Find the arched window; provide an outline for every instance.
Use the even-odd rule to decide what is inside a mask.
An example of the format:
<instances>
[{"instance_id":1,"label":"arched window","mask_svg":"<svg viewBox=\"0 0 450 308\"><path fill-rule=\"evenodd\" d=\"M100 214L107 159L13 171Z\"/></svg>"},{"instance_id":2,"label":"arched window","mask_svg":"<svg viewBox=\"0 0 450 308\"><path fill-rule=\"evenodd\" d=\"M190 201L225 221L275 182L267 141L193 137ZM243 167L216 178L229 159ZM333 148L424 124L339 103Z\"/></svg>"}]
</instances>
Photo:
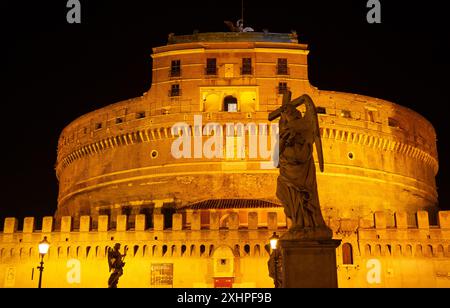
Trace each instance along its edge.
<instances>
[{"instance_id":1,"label":"arched window","mask_svg":"<svg viewBox=\"0 0 450 308\"><path fill-rule=\"evenodd\" d=\"M422 247L421 245L417 245L416 248L415 256L417 257L421 257L423 255L422 251Z\"/></svg>"},{"instance_id":2,"label":"arched window","mask_svg":"<svg viewBox=\"0 0 450 308\"><path fill-rule=\"evenodd\" d=\"M352 265L353 263L353 252L352 245L349 243L345 243L344 245L343 243L342 250L343 264L346 265Z\"/></svg>"},{"instance_id":3,"label":"arched window","mask_svg":"<svg viewBox=\"0 0 450 308\"><path fill-rule=\"evenodd\" d=\"M380 246L379 244L375 246L375 254L373 255L377 256L381 256L382 255L381 248L381 244Z\"/></svg>"},{"instance_id":4,"label":"arched window","mask_svg":"<svg viewBox=\"0 0 450 308\"><path fill-rule=\"evenodd\" d=\"M246 244L244 247L244 250L246 255L250 255L250 245Z\"/></svg>"},{"instance_id":5,"label":"arched window","mask_svg":"<svg viewBox=\"0 0 450 308\"><path fill-rule=\"evenodd\" d=\"M224 106L223 110L227 112L237 112L238 110L237 100L235 97L231 96L226 96L224 99Z\"/></svg>"},{"instance_id":6,"label":"arched window","mask_svg":"<svg viewBox=\"0 0 450 308\"><path fill-rule=\"evenodd\" d=\"M365 256L370 256L371 254L371 247L368 243L365 247Z\"/></svg>"},{"instance_id":7,"label":"arched window","mask_svg":"<svg viewBox=\"0 0 450 308\"><path fill-rule=\"evenodd\" d=\"M177 256L177 247L176 245L172 245L171 248L171 256Z\"/></svg>"},{"instance_id":8,"label":"arched window","mask_svg":"<svg viewBox=\"0 0 450 308\"><path fill-rule=\"evenodd\" d=\"M205 245L200 245L200 256L204 256L206 249Z\"/></svg>"},{"instance_id":9,"label":"arched window","mask_svg":"<svg viewBox=\"0 0 450 308\"><path fill-rule=\"evenodd\" d=\"M234 255L238 257L240 257L240 246L236 244L234 250Z\"/></svg>"},{"instance_id":10,"label":"arched window","mask_svg":"<svg viewBox=\"0 0 450 308\"><path fill-rule=\"evenodd\" d=\"M402 246L398 244L398 245L395 246L394 255L395 256L402 256Z\"/></svg>"},{"instance_id":11,"label":"arched window","mask_svg":"<svg viewBox=\"0 0 450 308\"><path fill-rule=\"evenodd\" d=\"M443 258L444 256L444 249L443 245L439 245L437 249L437 257Z\"/></svg>"},{"instance_id":12,"label":"arched window","mask_svg":"<svg viewBox=\"0 0 450 308\"><path fill-rule=\"evenodd\" d=\"M433 255L433 247L431 245L427 245L425 249L425 256L428 257L432 257Z\"/></svg>"},{"instance_id":13,"label":"arched window","mask_svg":"<svg viewBox=\"0 0 450 308\"><path fill-rule=\"evenodd\" d=\"M256 256L260 256L261 252L260 254L260 245L256 244L258 245L255 245L254 250L254 255Z\"/></svg>"},{"instance_id":14,"label":"arched window","mask_svg":"<svg viewBox=\"0 0 450 308\"><path fill-rule=\"evenodd\" d=\"M405 256L411 257L412 255L412 245L407 245L406 248Z\"/></svg>"}]
</instances>

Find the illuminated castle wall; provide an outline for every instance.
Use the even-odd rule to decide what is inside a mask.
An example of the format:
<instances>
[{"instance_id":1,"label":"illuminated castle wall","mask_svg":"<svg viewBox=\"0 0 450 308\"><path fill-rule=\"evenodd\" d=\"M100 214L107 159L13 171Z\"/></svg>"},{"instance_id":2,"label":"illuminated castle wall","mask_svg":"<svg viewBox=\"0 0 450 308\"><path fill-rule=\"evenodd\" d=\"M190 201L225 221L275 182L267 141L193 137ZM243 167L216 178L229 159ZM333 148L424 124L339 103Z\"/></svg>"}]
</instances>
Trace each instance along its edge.
<instances>
[{"instance_id":1,"label":"illuminated castle wall","mask_svg":"<svg viewBox=\"0 0 450 308\"><path fill-rule=\"evenodd\" d=\"M91 220L89 216L81 216L79 228L74 230L70 216L62 217L61 230L54 231L54 217L44 217L41 230L34 230L34 218L25 218L23 230L17 231L17 219L6 218L0 246L0 287L37 287L38 272L34 271L34 280L31 279L32 269L37 266L39 259L37 244L46 236L52 245L46 258L42 287L106 287L109 275L106 254L107 248L119 242L128 247L124 274L120 280L119 287L214 287L216 279L232 277L234 287L272 287L273 283L268 276L267 262L269 255L265 248L273 231L283 234L286 228L278 227L277 212L268 212L264 218L254 211L248 212L248 223L241 224L237 213L230 213L228 227L220 228L220 211L211 211L210 215L211 223L207 228L201 227L201 212L192 212L189 226L183 226L183 214L174 214L172 229L164 229L164 217L160 213L154 216L154 229L145 229L145 215L136 215L135 230L127 229L127 216L118 215L116 229L108 229L108 216L99 216L98 227L95 231L90 226ZM395 213L396 226L388 227L386 221L392 219L383 212L375 212L374 219L357 221L346 219L335 219L328 221L335 234L335 238L342 239L342 244L337 250L338 279L340 287L450 287L450 212L439 212L439 226L430 226L427 212L421 210L417 215L417 227L408 226L406 212ZM172 268L167 273L161 267Z\"/></svg>"},{"instance_id":2,"label":"illuminated castle wall","mask_svg":"<svg viewBox=\"0 0 450 308\"><path fill-rule=\"evenodd\" d=\"M267 276L267 253L264 247L273 229L283 232L289 224L275 195L278 169L260 167L270 162L266 149L272 146L273 129L263 130L260 125L268 124L268 114L280 106L283 92L290 89L294 98L306 93L310 95L318 108L326 171L318 174L318 188L323 213L338 238L343 236L354 252L354 267L339 267L340 286L366 286L366 259L373 255L382 260L400 260L402 265L385 265L382 270L395 269L395 274L384 272L382 286L390 286L386 281L407 273L415 274L411 267L421 263L434 264L433 258L444 258L442 272L449 271L448 224L441 222L446 213L441 213L440 229L428 228L431 238L423 238L422 225L417 225L416 213L429 214L433 225L437 223L437 195L435 178L438 168L435 131L428 121L410 109L382 100L359 95L319 90L308 81L307 45L299 44L296 34L248 33L209 33L180 36L170 35L168 45L153 49L152 87L143 96L114 104L81 116L64 129L59 140L56 170L60 185L57 212L50 228L49 221L44 225L54 244L46 270L51 271L51 261L56 265L48 285L56 285L66 278L58 276L68 258L80 258L85 277L79 286L105 286L107 271L104 249L118 240L132 252L126 268L129 278L124 277L118 286L150 286L150 265L154 263L174 264L174 285L183 287L212 286L214 277L231 278L236 286L271 287L271 281ZM8 268L15 268L16 286L33 286L27 274L36 258L36 251L29 251L42 237L41 233L32 231L29 221L27 231L16 233L14 220L9 220L3 232L0 286ZM208 158L201 150L214 136L202 133L213 122L225 132L219 135L223 142L222 157ZM192 158L173 156L173 143L189 135ZM432 286L446 284L431 269L420 276ZM226 136L229 123L257 128ZM385 222L373 229L374 212L386 214ZM258 143L256 155L251 141L256 135ZM174 129L175 123L185 123L184 130ZM400 226L393 214L402 212ZM371 253L364 250L365 240L371 245ZM432 245L433 257L427 255L427 245ZM395 252L396 245L402 245L402 253ZM195 120L200 118L203 123L197 128ZM422 255L416 252L418 245L422 245ZM98 274L94 268L104 268L104 272ZM264 138L268 145L260 146ZM394 229L384 229L383 224Z\"/></svg>"}]
</instances>

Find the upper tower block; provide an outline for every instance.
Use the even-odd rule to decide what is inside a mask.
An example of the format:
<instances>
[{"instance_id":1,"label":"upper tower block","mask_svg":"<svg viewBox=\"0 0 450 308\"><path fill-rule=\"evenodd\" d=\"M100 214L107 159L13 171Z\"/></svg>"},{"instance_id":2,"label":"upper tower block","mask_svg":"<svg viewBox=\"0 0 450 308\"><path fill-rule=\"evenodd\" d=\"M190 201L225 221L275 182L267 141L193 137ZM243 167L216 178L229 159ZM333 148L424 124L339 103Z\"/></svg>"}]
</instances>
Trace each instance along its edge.
<instances>
[{"instance_id":1,"label":"upper tower block","mask_svg":"<svg viewBox=\"0 0 450 308\"><path fill-rule=\"evenodd\" d=\"M172 113L173 109L181 105L181 112L209 112L226 111L249 112L267 111L279 105L280 96L286 89L291 89L294 96L310 91L307 69L307 60L308 50L306 44L299 44L297 34L293 33L286 34L247 32L227 32L223 33L201 33L181 36L169 35L168 45L154 48L152 56L153 60L152 88L148 94L150 102L155 102L154 108L161 108L161 112ZM159 110L155 110L157 115Z\"/></svg>"}]
</instances>

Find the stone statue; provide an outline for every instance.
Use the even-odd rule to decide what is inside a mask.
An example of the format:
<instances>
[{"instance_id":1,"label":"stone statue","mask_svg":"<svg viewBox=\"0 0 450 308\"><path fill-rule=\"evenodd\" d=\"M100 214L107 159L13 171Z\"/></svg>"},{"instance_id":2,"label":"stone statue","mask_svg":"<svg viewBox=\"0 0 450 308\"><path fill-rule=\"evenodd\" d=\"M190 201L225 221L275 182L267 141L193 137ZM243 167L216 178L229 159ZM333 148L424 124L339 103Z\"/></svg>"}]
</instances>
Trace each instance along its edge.
<instances>
[{"instance_id":1,"label":"stone statue","mask_svg":"<svg viewBox=\"0 0 450 308\"><path fill-rule=\"evenodd\" d=\"M292 225L283 238L308 239L331 239L332 233L325 223L321 212L317 189L316 172L313 156L313 145L315 144L318 156L319 168L323 173L324 167L322 149L317 113L313 101L308 95L304 95L292 101L290 91L283 95L283 105L269 115L270 122L279 117L279 164L280 174L278 178L276 194L284 206L285 215L292 221ZM296 107L305 104L306 110L304 117Z\"/></svg>"},{"instance_id":2,"label":"stone statue","mask_svg":"<svg viewBox=\"0 0 450 308\"><path fill-rule=\"evenodd\" d=\"M108 287L111 288L117 288L117 286L119 279L123 274L123 268L125 264L123 260L124 260L127 251L122 255L120 252L120 243L116 243L114 247L114 249L109 248L108 252L108 256L109 272L113 271L110 276L108 282Z\"/></svg>"}]
</instances>

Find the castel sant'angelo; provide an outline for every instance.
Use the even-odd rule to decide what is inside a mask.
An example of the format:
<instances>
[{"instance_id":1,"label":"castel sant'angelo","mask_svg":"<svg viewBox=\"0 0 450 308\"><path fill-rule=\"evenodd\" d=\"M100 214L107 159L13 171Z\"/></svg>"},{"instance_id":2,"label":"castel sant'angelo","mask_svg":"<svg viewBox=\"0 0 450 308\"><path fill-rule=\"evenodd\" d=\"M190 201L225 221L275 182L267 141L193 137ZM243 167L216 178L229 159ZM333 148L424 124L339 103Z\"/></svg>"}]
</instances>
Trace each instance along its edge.
<instances>
[{"instance_id":1,"label":"castel sant'angelo","mask_svg":"<svg viewBox=\"0 0 450 308\"><path fill-rule=\"evenodd\" d=\"M109 275L107 252L117 242L128 250L119 287L273 287L267 264L269 257L268 242L273 233L283 234L289 225L280 202L275 195L278 170L274 165L277 127L268 121L268 114L280 106L285 92L291 90L293 99L305 93L311 96L317 108L325 164L323 173L317 172L318 191L324 219L333 231L334 238L343 240L336 252L339 287L450 287L450 212L438 212L438 200L435 177L439 169L434 127L416 112L388 101L359 95L321 90L311 85L308 79L308 47L298 41L296 33L227 32L223 33L197 33L183 36L169 35L167 45L153 49L152 85L149 91L140 97L116 103L82 116L64 128L59 139L56 172L59 183L58 209L54 216L42 218L42 230L35 229L36 218L26 217L21 228L16 218L6 218L0 239L0 287L36 287L37 280L35 267L39 261L38 243L46 236L51 245L45 260L43 287L106 287Z\"/></svg>"}]
</instances>

